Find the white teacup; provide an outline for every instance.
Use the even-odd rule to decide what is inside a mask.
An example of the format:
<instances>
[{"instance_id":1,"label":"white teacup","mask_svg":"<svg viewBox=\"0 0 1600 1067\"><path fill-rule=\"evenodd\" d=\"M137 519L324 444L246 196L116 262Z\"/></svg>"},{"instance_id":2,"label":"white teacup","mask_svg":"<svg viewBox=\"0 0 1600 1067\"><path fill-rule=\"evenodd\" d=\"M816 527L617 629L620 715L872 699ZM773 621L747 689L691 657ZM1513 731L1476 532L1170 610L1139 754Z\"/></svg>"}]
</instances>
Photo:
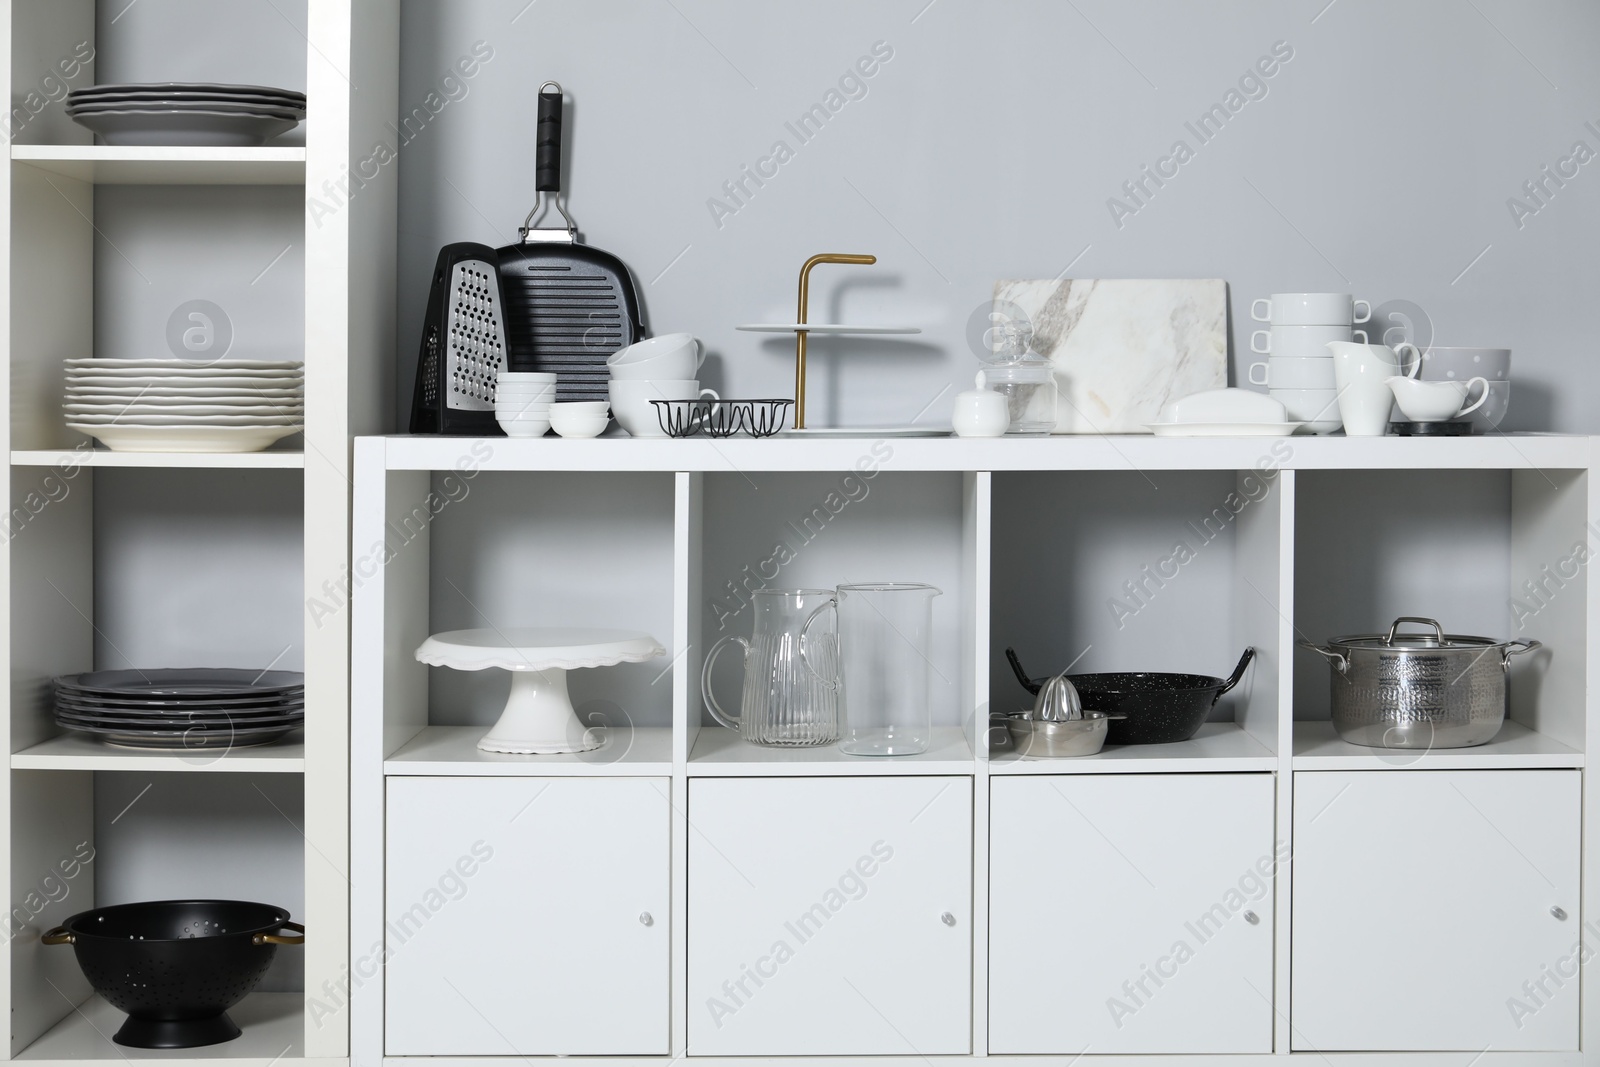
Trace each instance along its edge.
<instances>
[{"instance_id":1,"label":"white teacup","mask_svg":"<svg viewBox=\"0 0 1600 1067\"><path fill-rule=\"evenodd\" d=\"M1386 433L1395 402L1394 393L1386 382L1389 378L1399 376L1414 378L1422 365L1419 349L1408 342L1391 349L1387 346L1336 342L1327 346L1332 349L1340 415L1347 436L1381 436Z\"/></svg>"},{"instance_id":2,"label":"white teacup","mask_svg":"<svg viewBox=\"0 0 1600 1067\"><path fill-rule=\"evenodd\" d=\"M1334 389L1336 385L1332 359L1325 354L1309 358L1289 358L1274 356L1267 361L1251 364L1248 377L1251 384L1280 389Z\"/></svg>"},{"instance_id":3,"label":"white teacup","mask_svg":"<svg viewBox=\"0 0 1600 1067\"><path fill-rule=\"evenodd\" d=\"M650 401L706 399L721 399L713 389L701 389L697 379L658 380L612 380L609 386L610 404L613 417L633 437L668 437L660 422L657 411Z\"/></svg>"},{"instance_id":4,"label":"white teacup","mask_svg":"<svg viewBox=\"0 0 1600 1067\"><path fill-rule=\"evenodd\" d=\"M641 380L645 379L684 380L692 378L698 371L704 359L704 352L698 340L689 333L672 333L650 338L618 350L606 359L612 380Z\"/></svg>"},{"instance_id":5,"label":"white teacup","mask_svg":"<svg viewBox=\"0 0 1600 1067\"><path fill-rule=\"evenodd\" d=\"M1478 409L1489 398L1489 382L1483 377L1474 377L1466 381L1422 381L1402 376L1394 376L1385 380L1402 412L1410 420L1416 422L1434 422L1458 419ZM1470 404L1465 403L1474 385L1481 387L1478 399Z\"/></svg>"},{"instance_id":6,"label":"white teacup","mask_svg":"<svg viewBox=\"0 0 1600 1067\"><path fill-rule=\"evenodd\" d=\"M1326 345L1331 342L1368 342L1367 331L1354 329L1347 325L1283 325L1274 324L1269 329L1255 330L1251 337L1251 352L1289 358L1327 358Z\"/></svg>"},{"instance_id":7,"label":"white teacup","mask_svg":"<svg viewBox=\"0 0 1600 1067\"><path fill-rule=\"evenodd\" d=\"M1366 323L1372 317L1369 301L1353 299L1349 293L1277 293L1268 298L1256 299L1252 304L1252 317L1255 321L1281 325L1345 325ZM1357 314L1358 305L1362 310Z\"/></svg>"}]
</instances>

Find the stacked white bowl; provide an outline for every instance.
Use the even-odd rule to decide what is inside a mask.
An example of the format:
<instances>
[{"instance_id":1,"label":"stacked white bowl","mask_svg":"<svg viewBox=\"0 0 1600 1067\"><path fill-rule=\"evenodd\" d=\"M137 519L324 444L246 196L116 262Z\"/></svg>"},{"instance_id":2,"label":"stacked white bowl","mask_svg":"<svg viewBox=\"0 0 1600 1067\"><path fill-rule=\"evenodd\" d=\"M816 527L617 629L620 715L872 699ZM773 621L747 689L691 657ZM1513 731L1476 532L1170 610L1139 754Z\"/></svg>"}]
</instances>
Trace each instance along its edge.
<instances>
[{"instance_id":1,"label":"stacked white bowl","mask_svg":"<svg viewBox=\"0 0 1600 1067\"><path fill-rule=\"evenodd\" d=\"M1332 357L1328 342L1367 342L1367 332L1353 328L1371 318L1370 304L1343 293L1279 293L1252 303L1252 319L1269 324L1267 329L1256 330L1251 337L1251 351L1269 356L1268 360L1251 364L1248 379L1254 385L1267 385L1270 395L1284 404L1289 420L1306 424L1305 429L1315 433L1332 433L1341 427Z\"/></svg>"},{"instance_id":2,"label":"stacked white bowl","mask_svg":"<svg viewBox=\"0 0 1600 1067\"><path fill-rule=\"evenodd\" d=\"M696 375L704 357L698 340L689 333L672 333L650 338L618 350L609 357L611 412L632 437L667 437L652 401L693 400L706 395L715 400L717 394L711 390L702 390Z\"/></svg>"},{"instance_id":3,"label":"stacked white bowl","mask_svg":"<svg viewBox=\"0 0 1600 1067\"><path fill-rule=\"evenodd\" d=\"M553 373L501 371L496 379L495 409L496 419L509 437L541 437L551 428L551 409L557 392L557 375Z\"/></svg>"}]
</instances>

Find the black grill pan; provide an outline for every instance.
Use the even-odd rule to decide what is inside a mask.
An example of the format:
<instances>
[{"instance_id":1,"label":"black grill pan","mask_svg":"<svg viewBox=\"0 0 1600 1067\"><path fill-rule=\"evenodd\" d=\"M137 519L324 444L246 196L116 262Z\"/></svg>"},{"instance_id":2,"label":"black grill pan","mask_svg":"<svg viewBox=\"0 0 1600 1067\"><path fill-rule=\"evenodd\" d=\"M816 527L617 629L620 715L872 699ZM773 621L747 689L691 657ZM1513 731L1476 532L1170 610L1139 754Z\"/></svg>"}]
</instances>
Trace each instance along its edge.
<instances>
[{"instance_id":1,"label":"black grill pan","mask_svg":"<svg viewBox=\"0 0 1600 1067\"><path fill-rule=\"evenodd\" d=\"M497 250L509 370L554 373L558 376L557 400L607 400L609 376L606 360L613 353L645 336L636 289L628 267L613 254L577 242L577 227L567 213L561 197L562 90L556 83L546 82L538 93L536 139L536 203L519 232L520 242ZM565 227L536 228L532 226L545 204L546 193L566 223Z\"/></svg>"}]
</instances>

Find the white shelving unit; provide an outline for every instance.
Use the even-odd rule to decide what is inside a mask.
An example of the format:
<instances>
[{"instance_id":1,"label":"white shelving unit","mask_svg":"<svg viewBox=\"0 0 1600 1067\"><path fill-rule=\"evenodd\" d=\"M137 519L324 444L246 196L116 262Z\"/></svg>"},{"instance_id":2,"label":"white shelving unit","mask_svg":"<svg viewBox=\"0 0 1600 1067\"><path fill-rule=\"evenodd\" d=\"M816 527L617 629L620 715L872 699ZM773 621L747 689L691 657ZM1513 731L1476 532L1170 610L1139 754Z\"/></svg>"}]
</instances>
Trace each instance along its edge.
<instances>
[{"instance_id":1,"label":"white shelving unit","mask_svg":"<svg viewBox=\"0 0 1600 1067\"><path fill-rule=\"evenodd\" d=\"M641 1067L664 1057L798 1060L810 1064L988 1061L1105 1064L1318 1062L1427 1067L1456 1063L1571 1065L1596 1061L1588 1035L1600 1004L1590 982L1525 1038L1499 1021L1530 951L1582 933L1571 919L1596 913L1596 846L1565 828L1600 825L1592 789L1535 837L1558 871L1549 885L1516 866L1522 797L1569 797L1595 739L1593 576L1585 569L1529 617L1511 607L1524 582L1599 530L1590 438L1531 434L1451 440L1070 438L993 440L530 440L384 437L356 441L355 554L387 561L359 572L353 636L353 952L379 942L426 888L412 874L478 840L515 865L559 854L561 870L608 869L607 889L670 878L670 989L570 1035L571 1016L496 1021L496 993L462 993L480 1012L455 1046L394 1025L394 1004L416 1004L425 976L463 974L530 991L542 981L487 946L460 955L441 931L491 920L474 911L475 888L392 953L411 954L389 993L380 971L354 997L351 1052L357 1064L403 1067L422 1049L459 1067L489 1056L545 1062L573 1053ZM779 588L869 580L931 581L945 591L935 605L934 745L917 758L878 759L747 745L704 712L700 664L713 638L749 632L738 589L749 578ZM1480 964L1436 975L1468 1053L1408 1046L1400 1016L1394 1052L1369 1051L1293 1002L1296 933L1323 958L1376 934L1337 932L1325 903L1296 915L1300 897L1325 902L1340 891L1320 865L1342 802L1298 808L1296 787L1377 809L1386 780L1431 812L1428 833L1475 843L1459 865L1529 915L1477 921ZM1538 637L1548 651L1514 661L1508 722L1494 743L1465 751L1385 752L1343 744L1327 722L1327 666L1298 642L1383 628L1396 614L1438 614L1449 631ZM586 671L574 700L630 727L582 757L487 757L473 749L504 691L417 665L413 652L426 634L472 625L594 624L651 629L669 653L645 672ZM1027 701L1000 653L1013 643L1030 670L1184 670L1225 676L1248 644L1256 661L1191 742L1116 748L1082 760L1019 759L985 744L991 715ZM645 809L571 808L546 789L570 778L648 781L669 804L670 873L549 837L568 820L642 830ZM1215 906L1227 911L1229 949L1202 948L1188 987L1179 979L1114 1028L1104 1007ZM820 949L785 925L858 857L911 879L878 881L830 920L846 931ZM386 814L386 788L463 806L482 776L522 781L419 842ZM558 970L575 991L646 948L624 898L615 917L591 908L594 951ZM1079 922L1023 922L1038 951L1016 953L1018 900L1061 891L1088 914ZM1062 988L1082 1010L1023 1019L994 1000L1034 988ZM1339 978L1403 1002L1421 958ZM724 1013L705 1013L742 974L739 959L763 977ZM795 963L772 963L764 938L796 941ZM1298 894L1289 860L1302 836L1310 853ZM1183 539L1195 549L1173 574L1158 564ZM732 664L718 666L720 700L736 701ZM949 991L961 989L965 1026L950 1027ZM954 959L936 940L953 929L969 947ZM1254 895L1222 905L1230 885L1248 876ZM929 995L901 1001L880 972ZM1447 887L1395 884L1385 894L1448 893ZM894 862L868 861L873 840L892 845ZM529 938L560 919L529 912ZM831 1023L803 1037L796 1013ZM775 539L796 548L772 574ZM571 874L573 899L602 890ZM592 1040L614 1017L618 1044Z\"/></svg>"},{"instance_id":2,"label":"white shelving unit","mask_svg":"<svg viewBox=\"0 0 1600 1067\"><path fill-rule=\"evenodd\" d=\"M10 602L3 647L10 681L3 851L14 903L24 901L80 843L95 857L64 893L12 915L5 932L0 987L12 1025L0 1058L62 1064L101 1061L279 1064L348 1062L349 913L348 692L350 439L386 429L393 348L396 173L389 167L331 213L299 210L315 191L337 186L397 115L398 7L347 0L256 1L179 11L82 0L3 0L4 57L16 104L60 56L95 54L68 87L123 80L267 80L308 93L303 143L252 148L106 147L69 121L59 99L12 126L4 182L6 398L10 512L0 565ZM245 1036L220 1046L168 1052L126 1049L109 1041L121 1014L91 994L68 949L41 947L39 932L97 904L182 895L262 898L270 894L309 930L304 948L282 950L260 989L231 1012ZM233 351L306 361L306 432L267 452L234 455L110 453L65 427L60 411L62 359L109 352L167 355L163 301L193 297L224 302L236 329ZM307 728L276 746L184 755L113 748L61 731L51 722L48 680L56 674L106 667L269 664L306 670ZM139 216L152 206L170 214L154 225ZM161 20L182 19L181 36L161 30ZM241 275L240 238L255 257Z\"/></svg>"}]
</instances>

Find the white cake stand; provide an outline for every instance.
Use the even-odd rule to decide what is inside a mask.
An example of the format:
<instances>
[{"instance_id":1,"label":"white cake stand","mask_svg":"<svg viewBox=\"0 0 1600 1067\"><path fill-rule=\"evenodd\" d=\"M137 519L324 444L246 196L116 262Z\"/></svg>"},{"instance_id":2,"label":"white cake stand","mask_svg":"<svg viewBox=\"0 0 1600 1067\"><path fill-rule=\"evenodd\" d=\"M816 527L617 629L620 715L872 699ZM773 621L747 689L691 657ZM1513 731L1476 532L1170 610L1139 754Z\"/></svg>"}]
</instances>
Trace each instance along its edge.
<instances>
[{"instance_id":1,"label":"white cake stand","mask_svg":"<svg viewBox=\"0 0 1600 1067\"><path fill-rule=\"evenodd\" d=\"M566 676L568 670L644 661L664 654L664 647L648 634L633 631L583 628L517 628L508 630L478 629L452 631L431 636L415 651L419 662L462 670L503 669L512 672L512 685L506 705L496 725L477 744L481 751L518 754L576 753L600 747L604 738L584 728L569 699Z\"/></svg>"}]
</instances>

